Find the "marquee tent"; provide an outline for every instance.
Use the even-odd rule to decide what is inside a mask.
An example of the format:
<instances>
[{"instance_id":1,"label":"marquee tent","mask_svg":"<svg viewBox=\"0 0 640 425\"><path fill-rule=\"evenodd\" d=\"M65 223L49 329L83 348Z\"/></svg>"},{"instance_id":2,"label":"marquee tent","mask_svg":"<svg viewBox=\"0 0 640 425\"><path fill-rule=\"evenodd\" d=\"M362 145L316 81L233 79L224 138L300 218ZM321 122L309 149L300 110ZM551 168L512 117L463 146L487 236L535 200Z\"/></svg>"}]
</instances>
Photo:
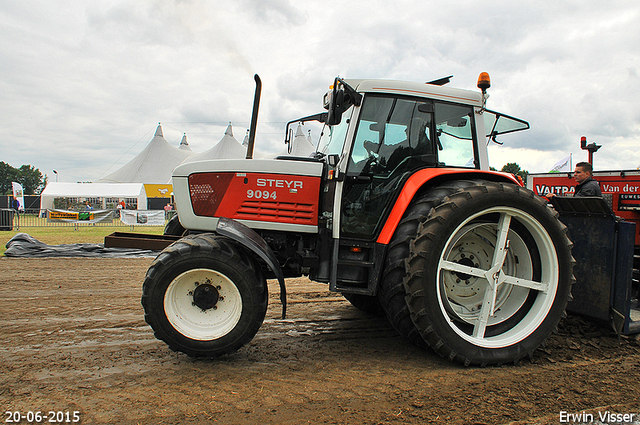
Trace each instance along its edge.
<instances>
[{"instance_id":1,"label":"marquee tent","mask_svg":"<svg viewBox=\"0 0 640 425\"><path fill-rule=\"evenodd\" d=\"M50 182L46 187L41 194L41 209L53 209L54 198L100 198L104 199L111 198L123 199L128 198L137 198L137 206L142 206L142 209L146 209L147 203L147 197L143 183L78 183L56 182ZM96 208L101 208L101 206L93 206Z\"/></svg>"},{"instance_id":2,"label":"marquee tent","mask_svg":"<svg viewBox=\"0 0 640 425\"><path fill-rule=\"evenodd\" d=\"M162 184L170 182L173 169L180 164L193 153L188 149L180 149L170 145L163 137L161 125L159 124L156 130L154 137L144 149L139 154L126 164L119 169L105 177L97 180L100 183L139 183ZM186 145L186 136L182 138Z\"/></svg>"},{"instance_id":3,"label":"marquee tent","mask_svg":"<svg viewBox=\"0 0 640 425\"><path fill-rule=\"evenodd\" d=\"M299 124L297 129L296 134L291 144L291 151L290 153L285 150L275 156L286 155L301 157L307 157L315 152L315 148L309 139L310 138L305 137L301 125Z\"/></svg>"},{"instance_id":4,"label":"marquee tent","mask_svg":"<svg viewBox=\"0 0 640 425\"><path fill-rule=\"evenodd\" d=\"M188 152L192 152L192 151L187 142L187 139L186 134L187 133L183 134L183 137L179 146L178 149L181 150Z\"/></svg>"},{"instance_id":5,"label":"marquee tent","mask_svg":"<svg viewBox=\"0 0 640 425\"><path fill-rule=\"evenodd\" d=\"M246 157L246 148L244 147L234 138L231 124L229 124L222 139L214 146L210 149L204 152L198 154L194 154L185 160L184 163L215 159L241 159Z\"/></svg>"}]
</instances>

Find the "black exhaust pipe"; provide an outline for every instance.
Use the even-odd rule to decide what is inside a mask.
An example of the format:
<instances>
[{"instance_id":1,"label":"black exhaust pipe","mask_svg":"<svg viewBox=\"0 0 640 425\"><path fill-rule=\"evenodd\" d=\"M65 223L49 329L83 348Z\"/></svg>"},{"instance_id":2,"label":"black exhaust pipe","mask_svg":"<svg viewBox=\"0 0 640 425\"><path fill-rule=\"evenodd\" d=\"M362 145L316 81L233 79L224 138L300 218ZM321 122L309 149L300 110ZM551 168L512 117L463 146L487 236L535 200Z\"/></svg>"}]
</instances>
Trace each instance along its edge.
<instances>
[{"instance_id":1,"label":"black exhaust pipe","mask_svg":"<svg viewBox=\"0 0 640 425\"><path fill-rule=\"evenodd\" d=\"M248 144L247 148L246 159L252 159L253 155L258 113L261 91L261 86L262 86L260 78L256 73L254 77L256 85L251 123Z\"/></svg>"}]
</instances>

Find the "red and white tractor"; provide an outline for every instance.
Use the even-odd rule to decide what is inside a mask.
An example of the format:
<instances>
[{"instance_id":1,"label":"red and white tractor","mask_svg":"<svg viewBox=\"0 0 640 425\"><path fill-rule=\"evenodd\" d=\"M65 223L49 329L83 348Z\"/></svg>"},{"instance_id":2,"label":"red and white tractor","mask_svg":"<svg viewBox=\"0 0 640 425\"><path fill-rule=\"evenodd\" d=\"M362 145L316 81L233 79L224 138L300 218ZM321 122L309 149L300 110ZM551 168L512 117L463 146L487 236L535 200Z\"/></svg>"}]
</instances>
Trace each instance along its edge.
<instances>
[{"instance_id":1,"label":"red and white tractor","mask_svg":"<svg viewBox=\"0 0 640 425\"><path fill-rule=\"evenodd\" d=\"M535 352L563 318L573 282L571 247L565 228L543 199L521 185L510 175L489 171L487 143L497 135L529 128L525 121L485 109L489 76L484 72L478 82L479 92L443 87L448 78L424 84L397 81L336 79L324 99L325 112L289 122L323 122L323 132L314 157L284 157L266 160L252 159L260 90L258 76L247 159L206 161L184 164L173 171L173 187L179 220L170 221L166 233L186 235L162 251L149 268L142 288L146 322L171 349L196 357L213 357L236 351L254 337L265 317L268 298L266 278L278 278L284 315L286 311L285 278L303 276L327 284L330 291L341 292L354 306L371 313L383 312L401 335L456 362L484 365L514 362Z\"/></svg>"}]
</instances>

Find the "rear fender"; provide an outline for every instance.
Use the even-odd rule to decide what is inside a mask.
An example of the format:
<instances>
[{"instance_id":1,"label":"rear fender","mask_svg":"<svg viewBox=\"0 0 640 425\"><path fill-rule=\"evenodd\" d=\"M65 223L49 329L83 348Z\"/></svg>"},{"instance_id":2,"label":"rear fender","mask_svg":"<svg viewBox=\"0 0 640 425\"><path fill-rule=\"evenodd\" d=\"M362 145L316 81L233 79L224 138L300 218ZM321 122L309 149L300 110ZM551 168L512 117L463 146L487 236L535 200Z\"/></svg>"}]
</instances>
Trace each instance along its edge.
<instances>
[{"instance_id":1,"label":"rear fender","mask_svg":"<svg viewBox=\"0 0 640 425\"><path fill-rule=\"evenodd\" d=\"M268 266L276 276L280 285L280 297L282 305L282 318L286 318L286 290L283 273L275 254L260 235L250 228L232 219L221 217L220 216L215 232L221 235L232 239L259 256Z\"/></svg>"},{"instance_id":2,"label":"rear fender","mask_svg":"<svg viewBox=\"0 0 640 425\"><path fill-rule=\"evenodd\" d=\"M454 180L474 180L479 179L523 185L511 174L506 173L467 169L463 170L460 169L428 168L417 171L408 179L398 197L376 241L377 243L388 244L407 208L417 192L423 187L437 183Z\"/></svg>"}]
</instances>

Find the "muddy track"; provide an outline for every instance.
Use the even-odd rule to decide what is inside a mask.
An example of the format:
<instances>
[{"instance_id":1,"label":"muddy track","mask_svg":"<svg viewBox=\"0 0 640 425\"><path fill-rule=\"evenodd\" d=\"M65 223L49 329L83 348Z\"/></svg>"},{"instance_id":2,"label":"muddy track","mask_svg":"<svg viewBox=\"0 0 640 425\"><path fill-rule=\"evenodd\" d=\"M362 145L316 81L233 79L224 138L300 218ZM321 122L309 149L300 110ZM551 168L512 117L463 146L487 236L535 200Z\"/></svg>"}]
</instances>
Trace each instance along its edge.
<instances>
[{"instance_id":1,"label":"muddy track","mask_svg":"<svg viewBox=\"0 0 640 425\"><path fill-rule=\"evenodd\" d=\"M640 344L636 338L618 338L606 329L571 315L543 349L519 365L483 368L463 368L411 345L397 335L385 319L364 315L337 294L328 293L326 286L303 279L287 280L289 298L288 317L282 321L277 282L269 282L270 302L266 321L251 343L233 355L216 360L195 360L169 350L144 322L140 301L141 283L151 259L0 259L0 406L3 411L79 412L82 424L195 424L206 423L241 424L271 423L286 424L315 423L348 424L406 423L411 424L558 424L560 412L593 413L597 419L597 410L631 414L640 422Z\"/></svg>"}]
</instances>

